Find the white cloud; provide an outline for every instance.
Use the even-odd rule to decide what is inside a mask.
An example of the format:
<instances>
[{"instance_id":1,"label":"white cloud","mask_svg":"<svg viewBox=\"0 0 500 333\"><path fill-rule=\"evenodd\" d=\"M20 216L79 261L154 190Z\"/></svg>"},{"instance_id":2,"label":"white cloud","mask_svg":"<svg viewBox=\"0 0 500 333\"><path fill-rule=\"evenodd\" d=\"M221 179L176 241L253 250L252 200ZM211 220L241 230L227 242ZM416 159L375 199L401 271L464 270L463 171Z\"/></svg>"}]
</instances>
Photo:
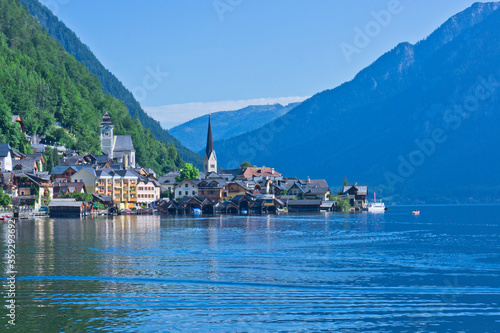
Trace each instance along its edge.
<instances>
[{"instance_id":1,"label":"white cloud","mask_svg":"<svg viewBox=\"0 0 500 333\"><path fill-rule=\"evenodd\" d=\"M155 107L144 107L144 110L152 117L161 123L164 128L169 129L183 123L206 114L221 111L232 111L241 109L251 105L261 105L274 104L278 103L284 105L297 102L301 102L309 97L282 97L280 98L265 98L246 100L211 102L203 102L180 104L159 106Z\"/></svg>"}]
</instances>

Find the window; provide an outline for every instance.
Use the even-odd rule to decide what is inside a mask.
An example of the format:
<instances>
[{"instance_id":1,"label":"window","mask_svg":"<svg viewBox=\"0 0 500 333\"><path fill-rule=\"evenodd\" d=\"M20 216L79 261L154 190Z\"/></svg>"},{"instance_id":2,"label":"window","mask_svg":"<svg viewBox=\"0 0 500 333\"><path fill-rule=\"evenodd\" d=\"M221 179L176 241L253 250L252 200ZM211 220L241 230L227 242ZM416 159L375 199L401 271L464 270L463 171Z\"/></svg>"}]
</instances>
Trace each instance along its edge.
<instances>
[{"instance_id":1,"label":"window","mask_svg":"<svg viewBox=\"0 0 500 333\"><path fill-rule=\"evenodd\" d=\"M192 191L192 195L194 196L196 194L195 191Z\"/></svg>"},{"instance_id":2,"label":"window","mask_svg":"<svg viewBox=\"0 0 500 333\"><path fill-rule=\"evenodd\" d=\"M187 196L188 195L188 191L185 191L185 195Z\"/></svg>"},{"instance_id":3,"label":"window","mask_svg":"<svg viewBox=\"0 0 500 333\"><path fill-rule=\"evenodd\" d=\"M185 184L186 189L189 185L187 184Z\"/></svg>"}]
</instances>

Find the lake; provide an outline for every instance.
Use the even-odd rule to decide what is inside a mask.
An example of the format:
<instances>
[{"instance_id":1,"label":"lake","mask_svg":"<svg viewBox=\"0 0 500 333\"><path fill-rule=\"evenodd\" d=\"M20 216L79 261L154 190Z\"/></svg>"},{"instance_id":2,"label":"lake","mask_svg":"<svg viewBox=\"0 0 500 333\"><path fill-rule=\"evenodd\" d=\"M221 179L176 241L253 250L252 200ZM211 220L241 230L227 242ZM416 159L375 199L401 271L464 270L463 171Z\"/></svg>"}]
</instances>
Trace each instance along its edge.
<instances>
[{"instance_id":1,"label":"lake","mask_svg":"<svg viewBox=\"0 0 500 333\"><path fill-rule=\"evenodd\" d=\"M375 332L499 332L500 326L500 206L420 206L421 216L410 214L415 207L392 207L384 214L337 214L203 217L125 216L75 220L51 219L22 220L16 228L16 326L9 325L4 307L1 326L5 331L32 332L168 332L175 331L198 332L308 331ZM6 301L7 242L8 232L7 222L0 225L2 252L3 297Z\"/></svg>"}]
</instances>

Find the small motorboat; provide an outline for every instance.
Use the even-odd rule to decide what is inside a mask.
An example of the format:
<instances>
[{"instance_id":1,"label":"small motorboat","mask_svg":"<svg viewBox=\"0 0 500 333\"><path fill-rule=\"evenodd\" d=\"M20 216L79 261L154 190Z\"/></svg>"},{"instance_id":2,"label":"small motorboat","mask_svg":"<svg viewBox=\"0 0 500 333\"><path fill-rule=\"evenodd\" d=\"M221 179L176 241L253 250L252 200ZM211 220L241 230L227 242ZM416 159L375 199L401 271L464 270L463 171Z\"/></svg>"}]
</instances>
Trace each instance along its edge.
<instances>
[{"instance_id":1,"label":"small motorboat","mask_svg":"<svg viewBox=\"0 0 500 333\"><path fill-rule=\"evenodd\" d=\"M416 211L412 211L412 215L420 215L420 211L418 210L414 210Z\"/></svg>"},{"instance_id":2,"label":"small motorboat","mask_svg":"<svg viewBox=\"0 0 500 333\"><path fill-rule=\"evenodd\" d=\"M198 216L202 214L202 213L201 209L197 208L193 208L192 211L193 215Z\"/></svg>"}]
</instances>

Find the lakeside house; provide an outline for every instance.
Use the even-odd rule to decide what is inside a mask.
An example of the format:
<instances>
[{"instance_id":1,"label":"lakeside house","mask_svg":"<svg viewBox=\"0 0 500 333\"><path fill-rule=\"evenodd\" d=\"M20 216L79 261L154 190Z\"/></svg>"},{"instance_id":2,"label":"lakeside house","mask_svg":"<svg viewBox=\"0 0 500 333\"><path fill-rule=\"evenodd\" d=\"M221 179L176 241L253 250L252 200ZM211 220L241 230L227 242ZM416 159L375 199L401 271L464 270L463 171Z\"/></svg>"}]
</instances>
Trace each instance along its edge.
<instances>
[{"instance_id":1,"label":"lakeside house","mask_svg":"<svg viewBox=\"0 0 500 333\"><path fill-rule=\"evenodd\" d=\"M351 206L355 206L362 207L366 204L367 200L368 192L368 186L364 185L359 185L356 183L353 185L347 185L343 186L342 193L342 195L347 196L348 196L350 200Z\"/></svg>"}]
</instances>

